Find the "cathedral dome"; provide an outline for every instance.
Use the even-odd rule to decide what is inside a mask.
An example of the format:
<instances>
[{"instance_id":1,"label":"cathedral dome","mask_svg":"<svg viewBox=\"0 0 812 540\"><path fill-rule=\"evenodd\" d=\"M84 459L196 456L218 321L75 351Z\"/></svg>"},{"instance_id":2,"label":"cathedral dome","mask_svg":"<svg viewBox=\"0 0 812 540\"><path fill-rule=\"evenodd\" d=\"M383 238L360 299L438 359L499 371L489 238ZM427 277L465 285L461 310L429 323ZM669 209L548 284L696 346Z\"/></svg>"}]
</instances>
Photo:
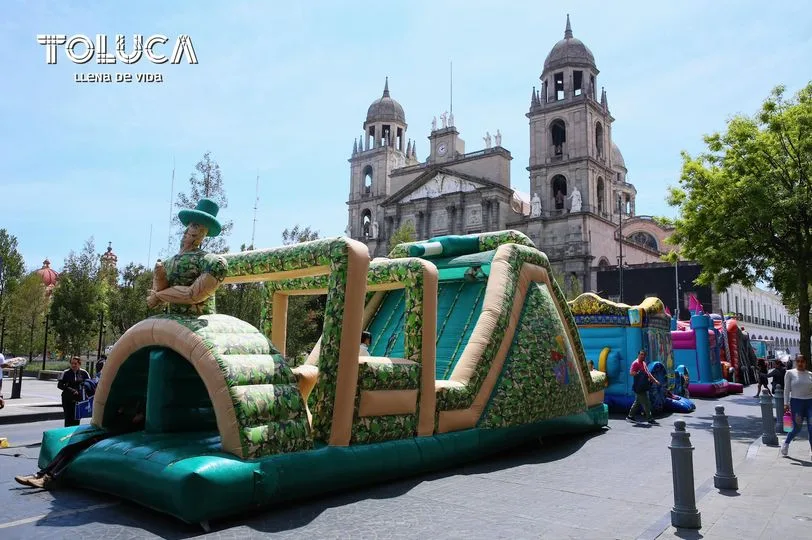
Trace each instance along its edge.
<instances>
[{"instance_id":1,"label":"cathedral dome","mask_svg":"<svg viewBox=\"0 0 812 540\"><path fill-rule=\"evenodd\" d=\"M50 262L47 258L43 263L42 269L36 270L46 288L53 288L56 284L58 280L59 274L54 270L50 266Z\"/></svg>"},{"instance_id":2,"label":"cathedral dome","mask_svg":"<svg viewBox=\"0 0 812 540\"><path fill-rule=\"evenodd\" d=\"M613 141L612 146L611 162L614 169L618 169L627 170L626 166L625 161L618 147Z\"/></svg>"},{"instance_id":3,"label":"cathedral dome","mask_svg":"<svg viewBox=\"0 0 812 540\"><path fill-rule=\"evenodd\" d=\"M405 114L402 106L395 100L390 97L388 86L388 77L387 77L382 97L374 101L370 106L367 113L366 122L394 122L402 124L406 123L405 118Z\"/></svg>"},{"instance_id":4,"label":"cathedral dome","mask_svg":"<svg viewBox=\"0 0 812 540\"><path fill-rule=\"evenodd\" d=\"M585 65L597 69L595 64L594 55L586 45L578 39L573 37L573 35L568 14L564 38L555 44L545 60L544 65L544 71L574 65Z\"/></svg>"}]
</instances>

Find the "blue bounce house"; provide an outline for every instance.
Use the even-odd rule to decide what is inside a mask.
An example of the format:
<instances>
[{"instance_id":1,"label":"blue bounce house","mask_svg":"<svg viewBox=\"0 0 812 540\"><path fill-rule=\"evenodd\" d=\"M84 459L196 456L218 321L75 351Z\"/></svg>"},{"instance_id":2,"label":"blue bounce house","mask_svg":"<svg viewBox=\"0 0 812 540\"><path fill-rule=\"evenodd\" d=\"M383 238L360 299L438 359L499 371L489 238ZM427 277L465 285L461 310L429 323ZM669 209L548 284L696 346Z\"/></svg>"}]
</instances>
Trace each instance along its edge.
<instances>
[{"instance_id":1,"label":"blue bounce house","mask_svg":"<svg viewBox=\"0 0 812 540\"><path fill-rule=\"evenodd\" d=\"M632 388L633 378L629 373L632 362L636 359L640 350L646 350L649 369L661 384L650 389L649 394L654 412L670 411L679 412L691 412L696 408L692 401L675 393L679 381L675 378L671 338L671 317L666 313L664 304L658 298L646 298L638 307L608 301L592 293L584 293L569 303L588 359L592 361L596 369L606 374L608 381L604 401L612 411L627 411L635 399Z\"/></svg>"}]
</instances>

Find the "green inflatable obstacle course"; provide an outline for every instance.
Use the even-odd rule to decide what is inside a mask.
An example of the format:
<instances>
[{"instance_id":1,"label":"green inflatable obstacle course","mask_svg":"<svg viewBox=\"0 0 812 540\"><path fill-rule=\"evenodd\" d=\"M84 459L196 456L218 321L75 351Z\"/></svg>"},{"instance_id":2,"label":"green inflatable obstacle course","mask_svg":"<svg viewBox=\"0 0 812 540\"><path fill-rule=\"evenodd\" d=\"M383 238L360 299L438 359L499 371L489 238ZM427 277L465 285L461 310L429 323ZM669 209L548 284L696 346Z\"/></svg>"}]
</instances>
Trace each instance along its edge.
<instances>
[{"instance_id":1,"label":"green inflatable obstacle course","mask_svg":"<svg viewBox=\"0 0 812 540\"><path fill-rule=\"evenodd\" d=\"M463 236L446 236L397 246L387 258L370 261L366 245L346 238L329 239L273 249L228 254L226 283L265 282L267 293L265 333L228 315L159 315L132 326L114 345L96 395L92 425L45 432L38 463L44 468L65 445L102 432L109 436L80 453L67 468L64 479L71 484L112 494L208 529L211 520L320 494L455 466L541 436L585 432L606 427L608 417L602 394L607 380L588 370L579 334L562 292L551 276L548 259L521 232L505 231ZM304 364L291 368L285 357L288 298L300 294L326 295L323 335ZM144 409L146 418L143 430L124 434L121 410ZM373 333L370 356L359 356L361 330Z\"/></svg>"}]
</instances>

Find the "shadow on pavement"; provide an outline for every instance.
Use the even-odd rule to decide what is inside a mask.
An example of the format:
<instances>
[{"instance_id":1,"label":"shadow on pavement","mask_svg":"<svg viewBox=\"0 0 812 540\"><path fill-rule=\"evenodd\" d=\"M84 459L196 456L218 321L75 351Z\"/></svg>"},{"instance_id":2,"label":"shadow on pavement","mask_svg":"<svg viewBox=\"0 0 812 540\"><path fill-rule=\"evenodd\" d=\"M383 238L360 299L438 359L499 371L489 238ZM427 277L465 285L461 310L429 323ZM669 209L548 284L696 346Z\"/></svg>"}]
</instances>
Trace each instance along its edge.
<instances>
[{"instance_id":1,"label":"shadow on pavement","mask_svg":"<svg viewBox=\"0 0 812 540\"><path fill-rule=\"evenodd\" d=\"M555 437L527 443L505 452L454 468L410 478L323 495L313 499L287 502L277 507L239 515L212 522L212 534L241 526L262 533L276 533L290 531L306 526L326 511L362 501L388 499L402 496L423 482L461 475L478 475L525 465L547 463L564 459L576 452L591 439L605 433L609 430L605 428L592 433ZM110 535L118 534L118 527L133 527L169 540L177 540L200 536L203 532L198 524L185 524L174 517L159 513L127 501L89 491L64 487L51 491L51 507L46 516L36 522L34 526L71 527L86 525L110 525ZM20 487L23 496L32 495L42 491ZM109 502L109 506L90 511L75 511Z\"/></svg>"},{"instance_id":2,"label":"shadow on pavement","mask_svg":"<svg viewBox=\"0 0 812 540\"><path fill-rule=\"evenodd\" d=\"M685 529L677 528L674 535L682 539L689 540L701 539L705 537L697 530L691 529Z\"/></svg>"}]
</instances>

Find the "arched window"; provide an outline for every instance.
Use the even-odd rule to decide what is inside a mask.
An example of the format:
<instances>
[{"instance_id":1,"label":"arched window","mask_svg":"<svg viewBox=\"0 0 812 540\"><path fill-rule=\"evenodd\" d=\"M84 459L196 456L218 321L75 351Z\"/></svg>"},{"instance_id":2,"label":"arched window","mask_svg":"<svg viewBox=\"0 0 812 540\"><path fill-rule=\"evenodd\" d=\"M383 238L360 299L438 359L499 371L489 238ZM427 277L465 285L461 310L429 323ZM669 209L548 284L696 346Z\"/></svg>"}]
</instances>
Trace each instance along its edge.
<instances>
[{"instance_id":1,"label":"arched window","mask_svg":"<svg viewBox=\"0 0 812 540\"><path fill-rule=\"evenodd\" d=\"M595 139L597 156L602 158L603 154L603 130L602 123L598 122L595 128Z\"/></svg>"},{"instance_id":2,"label":"arched window","mask_svg":"<svg viewBox=\"0 0 812 540\"><path fill-rule=\"evenodd\" d=\"M599 269L599 270L604 271L609 269L610 264L607 258L606 257L602 257L599 261L598 265Z\"/></svg>"},{"instance_id":3,"label":"arched window","mask_svg":"<svg viewBox=\"0 0 812 540\"><path fill-rule=\"evenodd\" d=\"M658 250L658 246L656 238L651 234L644 231L639 231L627 236L630 241L652 250L656 251Z\"/></svg>"},{"instance_id":4,"label":"arched window","mask_svg":"<svg viewBox=\"0 0 812 540\"><path fill-rule=\"evenodd\" d=\"M369 239L372 233L371 229L372 227L371 210L366 209L361 213L362 229L362 237L365 239Z\"/></svg>"},{"instance_id":5,"label":"arched window","mask_svg":"<svg viewBox=\"0 0 812 540\"><path fill-rule=\"evenodd\" d=\"M598 212L602 215L605 211L605 190L604 181L602 177L598 177L597 184L597 200Z\"/></svg>"},{"instance_id":6,"label":"arched window","mask_svg":"<svg viewBox=\"0 0 812 540\"><path fill-rule=\"evenodd\" d=\"M563 156L564 145L566 142L566 127L563 120L558 119L553 121L550 127L550 134L555 156Z\"/></svg>"},{"instance_id":7,"label":"arched window","mask_svg":"<svg viewBox=\"0 0 812 540\"><path fill-rule=\"evenodd\" d=\"M368 195L371 194L372 190L373 171L372 167L368 164L363 171L364 181L364 193Z\"/></svg>"},{"instance_id":8,"label":"arched window","mask_svg":"<svg viewBox=\"0 0 812 540\"><path fill-rule=\"evenodd\" d=\"M563 210L565 207L565 202L567 194L567 182L565 177L561 175L555 175L551 181L551 186L554 203L554 208L557 210Z\"/></svg>"}]
</instances>

